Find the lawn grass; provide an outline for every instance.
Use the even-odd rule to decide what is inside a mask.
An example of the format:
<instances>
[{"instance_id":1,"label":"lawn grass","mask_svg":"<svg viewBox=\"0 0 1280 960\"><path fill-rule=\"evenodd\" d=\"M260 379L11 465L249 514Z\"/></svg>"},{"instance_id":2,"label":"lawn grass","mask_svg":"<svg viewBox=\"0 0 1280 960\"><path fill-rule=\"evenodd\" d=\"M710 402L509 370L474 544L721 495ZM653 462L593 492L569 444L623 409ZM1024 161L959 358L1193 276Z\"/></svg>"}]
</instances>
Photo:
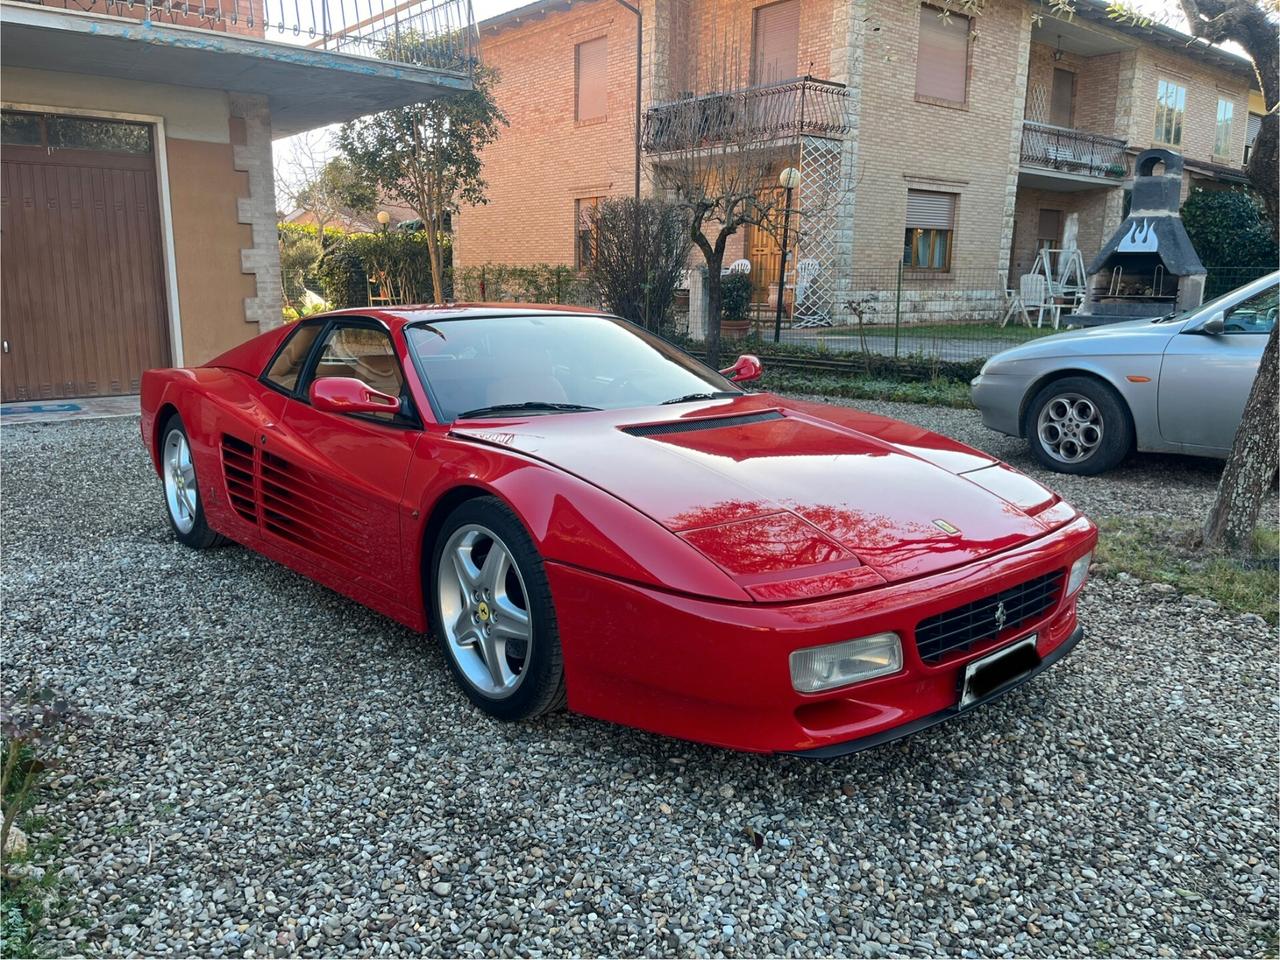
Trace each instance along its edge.
<instances>
[{"instance_id":1,"label":"lawn grass","mask_svg":"<svg viewBox=\"0 0 1280 960\"><path fill-rule=\"evenodd\" d=\"M830 374L767 367L764 374L752 387L776 392L820 395L834 397L906 402L957 408L972 408L968 383L944 379L913 381L890 380L867 376Z\"/></svg>"},{"instance_id":2,"label":"lawn grass","mask_svg":"<svg viewBox=\"0 0 1280 960\"><path fill-rule=\"evenodd\" d=\"M1254 551L1244 558L1204 553L1191 547L1199 528L1190 524L1172 524L1162 519L1139 517L1096 517L1100 531L1097 559L1102 576L1123 572L1145 581L1168 584L1180 592L1210 598L1229 611L1258 614L1272 624L1277 623L1277 556L1280 551L1280 532L1274 527L1260 527L1255 536Z\"/></svg>"}]
</instances>

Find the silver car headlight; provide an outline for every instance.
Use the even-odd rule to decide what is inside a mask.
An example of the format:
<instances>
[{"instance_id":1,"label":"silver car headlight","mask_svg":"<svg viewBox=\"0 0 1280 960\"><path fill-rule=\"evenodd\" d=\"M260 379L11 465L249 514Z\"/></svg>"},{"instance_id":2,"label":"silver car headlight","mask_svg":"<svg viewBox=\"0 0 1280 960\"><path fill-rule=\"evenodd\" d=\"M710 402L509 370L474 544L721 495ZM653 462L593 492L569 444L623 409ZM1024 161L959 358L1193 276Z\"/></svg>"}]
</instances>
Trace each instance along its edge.
<instances>
[{"instance_id":1,"label":"silver car headlight","mask_svg":"<svg viewBox=\"0 0 1280 960\"><path fill-rule=\"evenodd\" d=\"M1080 558L1072 564L1067 583L1066 594L1068 598L1074 595L1084 584L1087 578L1090 564L1093 555L1091 551Z\"/></svg>"},{"instance_id":2,"label":"silver car headlight","mask_svg":"<svg viewBox=\"0 0 1280 960\"><path fill-rule=\"evenodd\" d=\"M857 639L793 651L790 655L790 671L794 689L802 693L813 693L841 687L897 672L902 669L903 662L901 640L897 633L882 633Z\"/></svg>"}]
</instances>

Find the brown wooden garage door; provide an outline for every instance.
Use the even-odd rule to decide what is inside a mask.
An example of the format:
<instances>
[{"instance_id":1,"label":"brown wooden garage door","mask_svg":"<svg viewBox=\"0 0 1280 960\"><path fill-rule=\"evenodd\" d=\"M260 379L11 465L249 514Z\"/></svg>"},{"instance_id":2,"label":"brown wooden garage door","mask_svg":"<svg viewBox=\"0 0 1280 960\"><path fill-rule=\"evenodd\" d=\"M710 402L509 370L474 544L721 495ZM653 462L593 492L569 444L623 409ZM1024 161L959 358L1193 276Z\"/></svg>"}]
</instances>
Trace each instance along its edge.
<instances>
[{"instance_id":1,"label":"brown wooden garage door","mask_svg":"<svg viewBox=\"0 0 1280 960\"><path fill-rule=\"evenodd\" d=\"M136 393L143 370L170 364L161 237L152 130L148 125L104 120L5 111L3 117L2 196L0 200L0 271L2 275L0 393L5 401Z\"/></svg>"}]
</instances>

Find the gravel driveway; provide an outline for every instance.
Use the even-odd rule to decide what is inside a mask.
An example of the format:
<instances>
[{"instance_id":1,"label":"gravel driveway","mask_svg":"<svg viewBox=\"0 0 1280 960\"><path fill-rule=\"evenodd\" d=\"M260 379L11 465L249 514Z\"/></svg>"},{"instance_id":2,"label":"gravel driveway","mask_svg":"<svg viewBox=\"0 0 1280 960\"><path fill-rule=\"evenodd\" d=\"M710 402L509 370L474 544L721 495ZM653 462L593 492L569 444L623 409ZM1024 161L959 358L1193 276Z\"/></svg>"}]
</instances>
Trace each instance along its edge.
<instances>
[{"instance_id":1,"label":"gravel driveway","mask_svg":"<svg viewBox=\"0 0 1280 960\"><path fill-rule=\"evenodd\" d=\"M1205 604L1118 580L1093 582L1081 606L1087 641L1054 671L970 716L900 743L827 764L725 753L562 714L527 726L501 726L476 713L450 683L441 655L421 638L235 546L197 555L172 541L133 419L7 428L4 432L4 684L10 689L32 670L91 713L48 810L49 828L65 833L63 902L42 934L46 951L98 955L728 955L1259 955L1275 940L1277 908L1277 650L1274 632ZM1086 509L1196 511L1211 492L1217 468L1189 461L1146 458L1103 481L1057 483ZM1027 466L1018 446L981 431L972 412L865 403L945 430Z\"/></svg>"}]
</instances>

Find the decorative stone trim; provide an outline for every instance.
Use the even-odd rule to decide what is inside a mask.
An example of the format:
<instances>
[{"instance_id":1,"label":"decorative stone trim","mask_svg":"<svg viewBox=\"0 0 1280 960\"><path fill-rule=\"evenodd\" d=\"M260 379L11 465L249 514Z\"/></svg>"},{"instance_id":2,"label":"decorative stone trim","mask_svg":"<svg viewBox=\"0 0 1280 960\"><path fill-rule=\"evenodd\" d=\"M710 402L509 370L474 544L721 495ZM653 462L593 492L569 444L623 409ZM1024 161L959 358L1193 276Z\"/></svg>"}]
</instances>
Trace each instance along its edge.
<instances>
[{"instance_id":1,"label":"decorative stone trim","mask_svg":"<svg viewBox=\"0 0 1280 960\"><path fill-rule=\"evenodd\" d=\"M283 289L279 258L272 154L270 113L267 99L265 95L230 94L231 117L243 124L243 142L233 144L233 161L235 169L248 174L249 195L237 199L238 221L251 227L252 246L241 250L242 273L254 275L257 294L244 300L245 322L257 325L262 333L282 324Z\"/></svg>"}]
</instances>

